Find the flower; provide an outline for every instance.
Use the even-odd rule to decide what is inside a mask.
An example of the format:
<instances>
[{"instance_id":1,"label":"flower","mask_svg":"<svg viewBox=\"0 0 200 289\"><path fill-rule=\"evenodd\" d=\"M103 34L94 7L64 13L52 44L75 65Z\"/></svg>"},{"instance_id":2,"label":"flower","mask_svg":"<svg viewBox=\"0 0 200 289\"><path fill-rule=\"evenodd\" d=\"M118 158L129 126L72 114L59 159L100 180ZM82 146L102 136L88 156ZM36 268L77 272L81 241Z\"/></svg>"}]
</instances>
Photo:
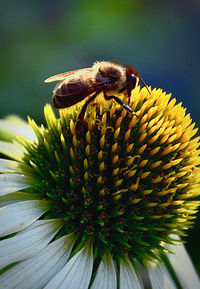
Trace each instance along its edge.
<instances>
[{"instance_id":1,"label":"flower","mask_svg":"<svg viewBox=\"0 0 200 289\"><path fill-rule=\"evenodd\" d=\"M64 288L73 289L120 288L181 288L199 288L200 283L180 238L186 235L185 231L192 226L199 204L200 186L200 177L199 138L195 136L197 129L181 104L175 105L176 100L160 89L154 89L150 94L144 89L137 88L133 91L130 106L137 115L129 113L114 102L107 102L100 96L93 105L89 106L83 122L77 130L76 125L78 113L82 103L67 109L60 110L60 117L56 118L50 105L46 105L44 111L47 127L37 125L34 120L28 118L29 124L15 116L0 121L1 140L0 151L5 157L0 159L0 234L2 238L0 242L0 264L1 268L0 283L3 288Z\"/></svg>"}]
</instances>

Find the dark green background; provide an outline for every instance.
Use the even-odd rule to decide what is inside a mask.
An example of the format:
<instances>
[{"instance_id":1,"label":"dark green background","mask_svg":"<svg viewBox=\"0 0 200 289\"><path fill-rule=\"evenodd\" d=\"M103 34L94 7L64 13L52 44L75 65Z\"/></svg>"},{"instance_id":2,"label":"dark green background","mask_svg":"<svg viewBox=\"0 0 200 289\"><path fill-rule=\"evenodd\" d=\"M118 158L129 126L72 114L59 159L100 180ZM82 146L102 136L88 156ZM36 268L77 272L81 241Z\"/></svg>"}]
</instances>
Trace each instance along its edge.
<instances>
[{"instance_id":1,"label":"dark green background","mask_svg":"<svg viewBox=\"0 0 200 289\"><path fill-rule=\"evenodd\" d=\"M43 108L44 104L51 101L52 91L54 84L44 84L43 80L53 74L75 69L91 66L95 60L112 60L135 66L141 76L146 82L154 87L160 87L169 92L185 105L198 127L200 123L199 117L200 111L199 91L200 65L200 43L199 39L200 23L200 0L182 1L165 1L105 0L97 1L85 0L63 1L41 0L32 1L24 0L14 1L1 1L0 20L0 88L1 92L0 103L0 118L13 112L24 117L28 115L43 123ZM189 242L189 249L200 272L199 227L198 223Z\"/></svg>"}]
</instances>

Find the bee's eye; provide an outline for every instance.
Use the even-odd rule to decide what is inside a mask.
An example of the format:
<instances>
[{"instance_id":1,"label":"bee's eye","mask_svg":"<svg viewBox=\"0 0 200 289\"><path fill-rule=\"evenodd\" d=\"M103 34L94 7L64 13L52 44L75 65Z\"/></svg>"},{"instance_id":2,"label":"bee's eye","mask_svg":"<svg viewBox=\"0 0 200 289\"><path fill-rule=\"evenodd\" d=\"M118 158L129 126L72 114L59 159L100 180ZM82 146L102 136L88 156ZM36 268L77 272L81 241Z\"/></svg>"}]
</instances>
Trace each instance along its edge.
<instances>
[{"instance_id":1,"label":"bee's eye","mask_svg":"<svg viewBox=\"0 0 200 289\"><path fill-rule=\"evenodd\" d=\"M133 87L137 86L136 85L137 80L134 74L131 75L132 83Z\"/></svg>"}]
</instances>

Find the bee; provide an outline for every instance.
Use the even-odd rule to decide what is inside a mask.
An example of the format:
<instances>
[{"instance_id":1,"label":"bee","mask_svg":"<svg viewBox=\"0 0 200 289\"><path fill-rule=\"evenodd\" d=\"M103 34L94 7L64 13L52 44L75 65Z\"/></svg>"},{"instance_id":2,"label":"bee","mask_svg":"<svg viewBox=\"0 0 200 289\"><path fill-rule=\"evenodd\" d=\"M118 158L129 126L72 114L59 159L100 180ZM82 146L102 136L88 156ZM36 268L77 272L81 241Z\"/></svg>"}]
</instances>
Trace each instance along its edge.
<instances>
[{"instance_id":1,"label":"bee","mask_svg":"<svg viewBox=\"0 0 200 289\"><path fill-rule=\"evenodd\" d=\"M53 91L53 104L56 109L60 109L69 107L83 100L88 97L81 110L78 117L78 121L83 121L87 107L96 97L100 92L104 92L103 93L105 100L109 100L114 99L118 103L124 107L129 113L134 113L132 109L127 105L118 97L115 95L125 91L130 101L131 91L137 86L139 81L141 81L150 94L150 92L145 82L139 76L137 71L133 67L129 66L123 66L113 62L109 62L103 61L101 62L95 62L92 67L75 70L55 75L50 77L45 80L45 83L59 81Z\"/></svg>"}]
</instances>

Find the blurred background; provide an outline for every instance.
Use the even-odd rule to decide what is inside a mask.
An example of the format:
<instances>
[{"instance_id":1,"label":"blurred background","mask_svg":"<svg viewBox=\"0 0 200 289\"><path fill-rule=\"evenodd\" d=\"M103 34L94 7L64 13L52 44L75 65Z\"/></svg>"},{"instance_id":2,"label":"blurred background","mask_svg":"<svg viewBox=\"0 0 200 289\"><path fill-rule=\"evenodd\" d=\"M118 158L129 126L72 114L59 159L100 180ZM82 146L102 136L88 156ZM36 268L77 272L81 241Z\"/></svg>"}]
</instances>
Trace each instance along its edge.
<instances>
[{"instance_id":1,"label":"blurred background","mask_svg":"<svg viewBox=\"0 0 200 289\"><path fill-rule=\"evenodd\" d=\"M99 1L85 0L62 1L42 0L29 1L25 0L16 1L10 0L2 3L0 13L0 100L0 119L8 114L14 113L26 118L28 114L35 119L38 123L43 122L43 106L51 101L54 84L44 84L43 80L54 74L70 70L91 66L95 60L113 60L123 64L133 65L149 86L163 88L167 93L171 92L174 97L185 106L195 122L200 126L200 105L199 90L200 68L200 0L169 1L103 0ZM200 251L199 246L200 230L199 221L192 232L187 246L197 269L200 273Z\"/></svg>"}]
</instances>

